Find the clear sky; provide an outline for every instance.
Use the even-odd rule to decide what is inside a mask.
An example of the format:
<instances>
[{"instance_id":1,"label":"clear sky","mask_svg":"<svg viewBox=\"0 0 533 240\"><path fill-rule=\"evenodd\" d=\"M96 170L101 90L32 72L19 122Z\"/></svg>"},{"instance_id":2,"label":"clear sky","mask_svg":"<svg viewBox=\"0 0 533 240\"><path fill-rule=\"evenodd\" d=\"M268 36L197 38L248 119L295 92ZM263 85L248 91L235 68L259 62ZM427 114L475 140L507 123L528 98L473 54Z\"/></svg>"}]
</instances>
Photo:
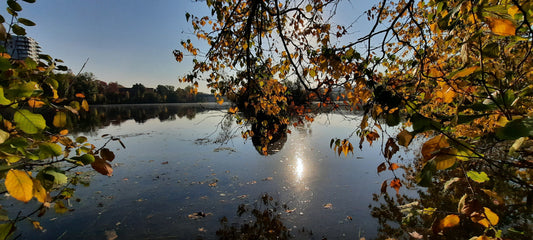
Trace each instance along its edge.
<instances>
[{"instance_id":1,"label":"clear sky","mask_svg":"<svg viewBox=\"0 0 533 240\"><path fill-rule=\"evenodd\" d=\"M116 82L130 88L134 83L140 83L148 87L155 87L159 84L184 87L186 85L178 85L178 77L186 74L191 67L190 59L186 58L180 63L176 62L172 53L174 49L181 49L180 41L193 37L191 24L186 22L185 13L189 12L196 15L204 15L209 14L206 10L205 2L195 2L191 0L37 0L33 5L22 1L18 1L23 7L20 17L27 18L35 22L36 26L26 28L28 36L33 38L40 44L43 53L64 60L66 65L76 74L88 57L89 61L83 71L94 73L98 79L108 82ZM352 0L350 4L346 4L339 12L353 19L376 2L371 0L363 1ZM6 6L1 6L0 11L8 22L8 15L5 11ZM200 91L206 91L205 87L200 86ZM1 5L5 5L6 1L2 0Z\"/></svg>"}]
</instances>

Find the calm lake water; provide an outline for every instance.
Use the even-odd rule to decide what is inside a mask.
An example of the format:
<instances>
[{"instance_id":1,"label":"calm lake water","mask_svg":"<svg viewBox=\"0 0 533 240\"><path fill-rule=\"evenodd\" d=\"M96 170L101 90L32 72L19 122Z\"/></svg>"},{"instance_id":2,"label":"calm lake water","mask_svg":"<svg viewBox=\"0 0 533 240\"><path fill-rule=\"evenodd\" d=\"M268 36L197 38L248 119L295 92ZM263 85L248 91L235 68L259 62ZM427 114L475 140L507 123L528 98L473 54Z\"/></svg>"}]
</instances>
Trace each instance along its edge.
<instances>
[{"instance_id":1,"label":"calm lake water","mask_svg":"<svg viewBox=\"0 0 533 240\"><path fill-rule=\"evenodd\" d=\"M111 239L116 235L120 239L217 239L216 231L222 228L221 219L226 216L228 226L237 227L254 219L249 214L237 215L240 204L250 208L267 209L261 202L261 196L267 194L286 208L279 207L275 214L297 239L355 239L359 237L374 238L377 233L378 223L370 214L369 205L373 204L372 193L379 193L382 182L392 177L387 171L378 175L376 169L384 158L381 152L381 140L370 146L365 143L363 150L355 149L353 155L339 156L328 146L333 137L348 138L359 124L359 115L322 114L317 116L313 122L305 126L289 128L292 132L279 152L268 156L259 155L250 140L245 140L240 136L241 128L231 119L224 120L224 110L212 105L150 105L145 106L122 106L94 107L100 118L91 124L81 125L76 135L89 136L91 142L98 146L107 141L102 135L109 134L120 138L127 148L122 148L118 142L111 142L108 146L115 152L116 158L113 162L114 174L110 177L94 174L89 175L90 186L77 186L74 197L69 201L69 213L58 214L51 210L40 218L34 217L46 230L42 232L34 230L28 221L19 223L17 232L22 239ZM225 132L234 135L226 144L219 143ZM356 147L358 141L353 136L352 141ZM36 205L32 202L23 206Z\"/></svg>"}]
</instances>

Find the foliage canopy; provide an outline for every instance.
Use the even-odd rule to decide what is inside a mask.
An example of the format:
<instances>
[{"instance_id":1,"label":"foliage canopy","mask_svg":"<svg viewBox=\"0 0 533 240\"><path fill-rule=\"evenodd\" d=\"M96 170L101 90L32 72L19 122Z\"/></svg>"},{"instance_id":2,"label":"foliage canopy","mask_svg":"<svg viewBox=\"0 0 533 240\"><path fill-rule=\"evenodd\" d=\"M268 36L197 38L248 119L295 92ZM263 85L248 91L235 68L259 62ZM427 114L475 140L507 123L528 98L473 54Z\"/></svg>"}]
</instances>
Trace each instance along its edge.
<instances>
[{"instance_id":1,"label":"foliage canopy","mask_svg":"<svg viewBox=\"0 0 533 240\"><path fill-rule=\"evenodd\" d=\"M389 136L383 149L385 161L378 166L378 172L389 170L396 176L399 163L395 163L394 155L401 146L408 148L413 138L427 137L411 169L417 183L429 190L439 186L461 183L470 186L455 190L450 197L452 205L460 207L439 209L429 218L424 218L425 210L411 212L426 221L425 228L417 229L425 234L447 234L449 229L474 223L483 226L482 230L467 232L468 236L496 237L517 232L509 229L527 229L527 223L507 224L505 228L498 225L498 215L518 211L531 212L533 152L533 67L531 55L533 35L533 3L525 0L425 0L381 1L366 13L371 25L370 32L354 40L349 24L333 23L331 17L344 1L335 0L281 1L229 0L225 1L209 0L205 2L211 11L211 16L185 15L192 25L197 39L208 44L209 48L205 53L194 46L195 40L182 40L184 51L174 50L176 61L182 61L185 55L193 57L194 69L180 80L198 85L198 79L205 79L215 96L226 97L234 103L229 112L237 117L237 122L251 125L251 129L243 133L244 137L261 137L260 152L267 154L269 144L279 139L286 132L291 119L312 121L311 104L315 100L321 108L361 110L364 116L358 126L359 148L366 141L371 143L382 137ZM331 147L340 154L353 152L352 136L342 139L331 139ZM397 191L398 203L404 201L399 193L404 184L397 176L389 181L384 181L381 190L385 195L389 186ZM294 92L287 88L287 82L294 82L305 95L296 99ZM383 122L390 126L396 126L402 130L394 135L383 131ZM404 233L414 230L402 224ZM428 203L424 208L435 208Z\"/></svg>"}]
</instances>

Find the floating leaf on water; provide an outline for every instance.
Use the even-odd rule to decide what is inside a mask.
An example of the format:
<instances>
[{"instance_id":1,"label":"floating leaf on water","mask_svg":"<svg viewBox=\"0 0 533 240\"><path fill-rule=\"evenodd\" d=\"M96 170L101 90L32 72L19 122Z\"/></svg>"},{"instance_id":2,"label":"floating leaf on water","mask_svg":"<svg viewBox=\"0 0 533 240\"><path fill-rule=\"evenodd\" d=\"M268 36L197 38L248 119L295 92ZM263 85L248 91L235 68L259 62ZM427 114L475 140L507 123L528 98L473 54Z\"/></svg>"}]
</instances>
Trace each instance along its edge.
<instances>
[{"instance_id":1,"label":"floating leaf on water","mask_svg":"<svg viewBox=\"0 0 533 240\"><path fill-rule=\"evenodd\" d=\"M324 204L323 207L326 209L332 209L332 207L333 207L331 203L326 203L328 204Z\"/></svg>"},{"instance_id":2,"label":"floating leaf on water","mask_svg":"<svg viewBox=\"0 0 533 240\"><path fill-rule=\"evenodd\" d=\"M106 240L114 240L118 238L118 236L115 230L107 230L109 231L105 231Z\"/></svg>"}]
</instances>

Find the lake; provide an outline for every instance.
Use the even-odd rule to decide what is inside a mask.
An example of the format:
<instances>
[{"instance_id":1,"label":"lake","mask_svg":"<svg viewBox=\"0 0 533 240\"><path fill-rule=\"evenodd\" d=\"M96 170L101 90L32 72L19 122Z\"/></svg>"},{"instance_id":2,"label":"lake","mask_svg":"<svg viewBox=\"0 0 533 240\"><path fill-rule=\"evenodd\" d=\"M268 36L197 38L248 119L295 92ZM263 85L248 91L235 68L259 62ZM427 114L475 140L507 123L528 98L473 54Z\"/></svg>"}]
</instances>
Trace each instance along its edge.
<instances>
[{"instance_id":1,"label":"lake","mask_svg":"<svg viewBox=\"0 0 533 240\"><path fill-rule=\"evenodd\" d=\"M378 231L378 221L372 217L370 205L374 205L373 194L379 193L383 181L392 179L392 174L388 171L377 174L377 167L384 159L381 148L384 143L380 140L372 145L365 143L361 151L356 147L353 154L338 156L330 147L331 138L348 138L357 128L361 115L350 113L317 115L314 121L303 126L289 127L291 132L280 149L275 149L274 154L264 156L258 153L250 140L244 140L240 135L244 128L225 116L225 107L211 104L176 104L168 105L92 106L93 118L88 122L80 123L77 130L71 132L74 136L85 135L98 147L107 140L101 136L107 134L120 138L127 148L123 149L115 140L107 146L115 152L116 158L112 163L115 173L110 177L97 174L86 167L79 170L91 172L82 175L87 181L87 186L79 185L67 205L69 211L59 214L52 209L41 217L32 217L44 227L44 231L34 230L29 222L21 222L17 226L21 239L113 239L120 239L218 239L217 234L229 236L242 226L260 228L265 220L276 223L281 230L301 239L341 239L376 238ZM12 209L36 207L32 202L24 205L13 201ZM396 157L400 159L411 154L402 149ZM355 136L351 138L355 146L358 141ZM393 137L396 129L388 129ZM400 189L402 194L410 194L404 189ZM390 194L395 194L394 189L389 189Z\"/></svg>"}]
</instances>

